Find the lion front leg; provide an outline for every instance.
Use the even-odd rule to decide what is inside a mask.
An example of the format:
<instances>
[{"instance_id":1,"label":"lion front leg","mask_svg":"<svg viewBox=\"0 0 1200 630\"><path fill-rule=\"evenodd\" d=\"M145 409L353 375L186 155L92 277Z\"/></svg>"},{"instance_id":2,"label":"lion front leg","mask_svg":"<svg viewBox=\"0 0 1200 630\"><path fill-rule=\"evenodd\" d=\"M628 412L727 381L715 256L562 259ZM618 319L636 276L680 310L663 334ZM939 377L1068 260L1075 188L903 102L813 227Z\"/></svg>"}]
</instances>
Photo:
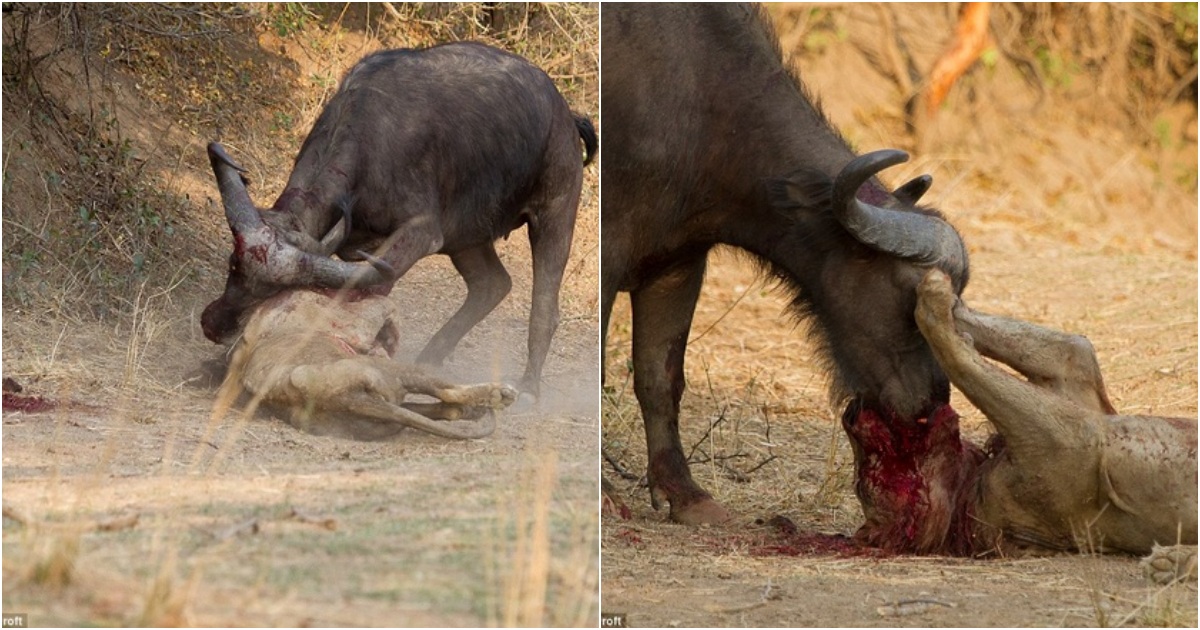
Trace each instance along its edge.
<instances>
[{"instance_id":1,"label":"lion front leg","mask_svg":"<svg viewBox=\"0 0 1200 630\"><path fill-rule=\"evenodd\" d=\"M431 396L446 404L467 407L476 407L494 410L499 410L510 406L516 399L518 392L512 387L497 383L487 383L471 385L458 385L432 375L419 366L399 363L385 359L372 357L369 363L386 376L394 389L402 389L406 392Z\"/></svg>"},{"instance_id":2,"label":"lion front leg","mask_svg":"<svg viewBox=\"0 0 1200 630\"><path fill-rule=\"evenodd\" d=\"M421 392L439 398L438 402L431 403L405 402L402 406L427 417L443 420L469 420L481 418L486 414L505 408L512 404L519 394L515 389L501 384L479 384L481 385L437 387Z\"/></svg>"},{"instance_id":3,"label":"lion front leg","mask_svg":"<svg viewBox=\"0 0 1200 630\"><path fill-rule=\"evenodd\" d=\"M517 390L507 385L495 383L484 383L474 385L445 387L437 389L430 394L445 402L470 407L482 407L494 410L499 410L507 407L515 401L518 394Z\"/></svg>"},{"instance_id":4,"label":"lion front leg","mask_svg":"<svg viewBox=\"0 0 1200 630\"><path fill-rule=\"evenodd\" d=\"M1097 448L1103 428L1097 425L1097 414L1052 390L1045 389L1016 377L986 360L976 349L973 336L958 330L954 314L957 298L946 275L935 270L926 275L918 287L918 304L915 314L918 327L930 345L935 357L953 384L984 413L1003 436L1011 449L1029 465L1042 465L1041 461L1055 462L1060 449L1089 454L1096 459L1099 455ZM1092 466L1094 461L1077 463Z\"/></svg>"}]
</instances>

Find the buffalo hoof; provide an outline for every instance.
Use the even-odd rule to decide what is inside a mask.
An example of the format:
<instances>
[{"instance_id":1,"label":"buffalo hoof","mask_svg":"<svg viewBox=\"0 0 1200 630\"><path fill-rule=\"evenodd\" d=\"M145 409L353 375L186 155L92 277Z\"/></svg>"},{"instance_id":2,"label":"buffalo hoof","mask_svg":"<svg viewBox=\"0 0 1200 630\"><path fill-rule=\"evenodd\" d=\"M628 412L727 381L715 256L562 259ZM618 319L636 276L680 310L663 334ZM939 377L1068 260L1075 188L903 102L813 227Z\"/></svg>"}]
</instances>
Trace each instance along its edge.
<instances>
[{"instance_id":1,"label":"buffalo hoof","mask_svg":"<svg viewBox=\"0 0 1200 630\"><path fill-rule=\"evenodd\" d=\"M719 525L726 524L734 519L734 515L714 500L710 498L704 498L678 508L672 503L670 519L678 523L694 526L705 525Z\"/></svg>"},{"instance_id":2,"label":"buffalo hoof","mask_svg":"<svg viewBox=\"0 0 1200 630\"><path fill-rule=\"evenodd\" d=\"M537 396L526 391L514 391L514 400L508 411L515 413L526 413L534 411L538 404L539 400Z\"/></svg>"}]
</instances>

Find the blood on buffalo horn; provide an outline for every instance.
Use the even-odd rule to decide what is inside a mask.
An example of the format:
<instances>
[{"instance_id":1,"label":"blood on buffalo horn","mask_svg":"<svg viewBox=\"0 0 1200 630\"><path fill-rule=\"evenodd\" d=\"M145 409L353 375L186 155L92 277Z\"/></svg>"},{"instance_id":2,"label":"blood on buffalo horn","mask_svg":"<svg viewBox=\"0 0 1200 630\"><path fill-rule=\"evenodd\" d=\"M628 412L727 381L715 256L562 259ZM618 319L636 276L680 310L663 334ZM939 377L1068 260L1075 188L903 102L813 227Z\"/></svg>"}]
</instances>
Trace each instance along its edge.
<instances>
[{"instance_id":1,"label":"blood on buffalo horn","mask_svg":"<svg viewBox=\"0 0 1200 630\"><path fill-rule=\"evenodd\" d=\"M856 158L843 168L834 181L832 200L833 210L839 222L855 239L873 249L903 258L919 264L931 264L944 263L959 267L965 264L965 251L960 236L948 223L938 217L916 212L900 211L879 207L857 199L858 190L866 181L884 169L908 161L908 154L899 150L889 149L872 152ZM904 185L897 192L900 200L910 203L921 196L931 181L926 175Z\"/></svg>"},{"instance_id":2,"label":"blood on buffalo horn","mask_svg":"<svg viewBox=\"0 0 1200 630\"><path fill-rule=\"evenodd\" d=\"M260 281L285 287L294 286L314 286L327 288L366 287L388 282L394 279L394 269L384 261L373 256L367 258L369 264L354 263L332 259L325 255L306 252L278 238L271 227L265 223L250 199L242 173L245 171L231 159L219 143L213 142L207 148L211 166L215 175L230 229L241 244L234 254L240 257L239 268ZM348 221L343 217L341 230L346 230ZM331 241L340 241L343 235L339 232Z\"/></svg>"}]
</instances>

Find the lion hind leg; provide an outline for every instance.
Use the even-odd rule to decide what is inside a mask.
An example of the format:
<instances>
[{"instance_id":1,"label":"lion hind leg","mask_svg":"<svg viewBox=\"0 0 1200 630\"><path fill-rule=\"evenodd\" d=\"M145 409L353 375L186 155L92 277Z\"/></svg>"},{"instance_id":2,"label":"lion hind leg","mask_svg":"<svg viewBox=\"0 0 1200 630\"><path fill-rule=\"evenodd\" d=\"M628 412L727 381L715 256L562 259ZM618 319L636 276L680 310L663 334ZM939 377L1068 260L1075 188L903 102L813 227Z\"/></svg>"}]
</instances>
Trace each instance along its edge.
<instances>
[{"instance_id":1,"label":"lion hind leg","mask_svg":"<svg viewBox=\"0 0 1200 630\"><path fill-rule=\"evenodd\" d=\"M393 423L412 428L438 436L453 439L476 439L486 437L492 434L495 428L495 415L489 411L477 420L439 421L421 414L411 409L385 401L367 394L359 392L344 395L331 402L331 408L341 409L376 421Z\"/></svg>"},{"instance_id":2,"label":"lion hind leg","mask_svg":"<svg viewBox=\"0 0 1200 630\"><path fill-rule=\"evenodd\" d=\"M1165 546L1155 545L1149 555L1142 559L1141 565L1148 579L1158 584L1168 584L1178 581L1197 579L1197 547L1193 545L1179 545Z\"/></svg>"},{"instance_id":3,"label":"lion hind leg","mask_svg":"<svg viewBox=\"0 0 1200 630\"><path fill-rule=\"evenodd\" d=\"M476 385L460 386L454 386L441 388L429 393L445 402L470 407L483 407L495 410L503 409L509 406L516 400L518 393L516 389L506 385L495 383L485 383Z\"/></svg>"},{"instance_id":4,"label":"lion hind leg","mask_svg":"<svg viewBox=\"0 0 1200 630\"><path fill-rule=\"evenodd\" d=\"M305 398L317 401L331 400L355 392L366 392L389 402L394 402L405 393L386 379L383 373L370 362L364 361L357 357L337 361L324 365L300 365L290 371L290 384L302 393Z\"/></svg>"}]
</instances>

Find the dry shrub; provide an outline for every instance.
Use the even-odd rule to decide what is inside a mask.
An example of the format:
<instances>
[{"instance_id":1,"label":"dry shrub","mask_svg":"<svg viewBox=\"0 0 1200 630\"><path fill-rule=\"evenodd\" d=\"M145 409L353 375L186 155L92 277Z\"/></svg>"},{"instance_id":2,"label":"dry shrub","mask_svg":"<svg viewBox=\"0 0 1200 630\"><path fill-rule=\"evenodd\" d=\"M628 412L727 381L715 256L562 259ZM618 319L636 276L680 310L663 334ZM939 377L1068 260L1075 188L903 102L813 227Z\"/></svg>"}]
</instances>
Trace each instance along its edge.
<instances>
[{"instance_id":1,"label":"dry shrub","mask_svg":"<svg viewBox=\"0 0 1200 630\"><path fill-rule=\"evenodd\" d=\"M1195 102L1197 74L1197 5L1190 3L1087 4L1023 4L1001 3L992 24L996 43L1004 53L1019 61L1044 84L1069 91L1086 86L1087 93L1112 102L1134 124L1146 124L1166 105L1176 101Z\"/></svg>"},{"instance_id":2,"label":"dry shrub","mask_svg":"<svg viewBox=\"0 0 1200 630\"><path fill-rule=\"evenodd\" d=\"M131 105L130 92L154 98L149 82L164 76L165 70L146 71L138 81L116 71L149 49L140 43L168 12L186 10L160 7L143 11L141 21L133 19L127 5L17 5L4 20L4 120L7 133L4 139L4 308L10 320L63 321L74 327L84 322L121 321L144 314L139 294L168 295L184 281L194 280L198 261L205 257L206 227L190 219L195 212L187 197L164 172L165 162L177 167L179 155L169 152L168 138L174 123ZM189 42L192 36L183 34L178 41Z\"/></svg>"}]
</instances>

